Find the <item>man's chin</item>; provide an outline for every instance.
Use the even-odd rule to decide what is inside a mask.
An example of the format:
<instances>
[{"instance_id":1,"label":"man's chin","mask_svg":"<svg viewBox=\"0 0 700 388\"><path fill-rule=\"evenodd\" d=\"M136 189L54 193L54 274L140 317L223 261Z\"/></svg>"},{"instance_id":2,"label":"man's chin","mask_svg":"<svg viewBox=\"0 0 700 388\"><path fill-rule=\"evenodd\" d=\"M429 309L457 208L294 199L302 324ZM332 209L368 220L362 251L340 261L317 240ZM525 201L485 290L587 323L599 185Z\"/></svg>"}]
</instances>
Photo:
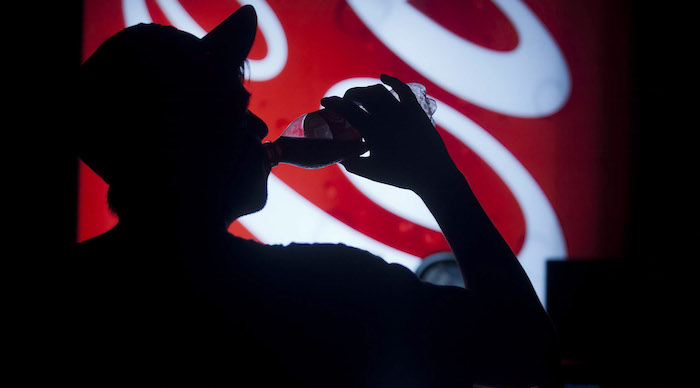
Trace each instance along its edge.
<instances>
[{"instance_id":1,"label":"man's chin","mask_svg":"<svg viewBox=\"0 0 700 388\"><path fill-rule=\"evenodd\" d=\"M264 199L254 206L252 206L249 208L242 214L239 217L255 213L263 209L266 204L267 200L267 196L265 196Z\"/></svg>"},{"instance_id":2,"label":"man's chin","mask_svg":"<svg viewBox=\"0 0 700 388\"><path fill-rule=\"evenodd\" d=\"M236 220L238 218L251 214L255 213L263 209L266 204L267 200L267 189L265 192L253 198L238 203L236 208L226 213L234 216L229 220L227 220L229 224Z\"/></svg>"}]
</instances>

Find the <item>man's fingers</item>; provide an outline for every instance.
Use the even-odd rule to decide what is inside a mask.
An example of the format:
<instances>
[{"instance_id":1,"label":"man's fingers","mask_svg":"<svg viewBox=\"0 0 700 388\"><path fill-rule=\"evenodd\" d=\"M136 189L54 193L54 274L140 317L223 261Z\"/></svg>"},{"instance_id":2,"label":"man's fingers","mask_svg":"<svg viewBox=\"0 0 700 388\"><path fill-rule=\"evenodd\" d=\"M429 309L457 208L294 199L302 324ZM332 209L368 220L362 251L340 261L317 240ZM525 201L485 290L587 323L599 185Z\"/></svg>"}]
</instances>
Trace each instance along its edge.
<instances>
[{"instance_id":1,"label":"man's fingers","mask_svg":"<svg viewBox=\"0 0 700 388\"><path fill-rule=\"evenodd\" d=\"M345 168L348 171L354 174L368 178L372 175L370 168L371 167L370 163L369 158L357 157L344 160L340 162Z\"/></svg>"},{"instance_id":2,"label":"man's fingers","mask_svg":"<svg viewBox=\"0 0 700 388\"><path fill-rule=\"evenodd\" d=\"M344 98L360 104L370 113L384 110L393 105L397 104L396 100L386 88L385 86L378 84L366 87L360 87L352 88L346 91Z\"/></svg>"},{"instance_id":3,"label":"man's fingers","mask_svg":"<svg viewBox=\"0 0 700 388\"><path fill-rule=\"evenodd\" d=\"M367 131L371 130L370 126L368 113L364 111L355 103L347 99L334 96L321 99L321 105L330 110L339 114L344 118L359 131L365 137Z\"/></svg>"},{"instance_id":4,"label":"man's fingers","mask_svg":"<svg viewBox=\"0 0 700 388\"><path fill-rule=\"evenodd\" d=\"M397 94L401 102L417 102L416 98L409 86L401 81L397 78L385 74L381 74L380 78L382 82L390 86Z\"/></svg>"}]
</instances>

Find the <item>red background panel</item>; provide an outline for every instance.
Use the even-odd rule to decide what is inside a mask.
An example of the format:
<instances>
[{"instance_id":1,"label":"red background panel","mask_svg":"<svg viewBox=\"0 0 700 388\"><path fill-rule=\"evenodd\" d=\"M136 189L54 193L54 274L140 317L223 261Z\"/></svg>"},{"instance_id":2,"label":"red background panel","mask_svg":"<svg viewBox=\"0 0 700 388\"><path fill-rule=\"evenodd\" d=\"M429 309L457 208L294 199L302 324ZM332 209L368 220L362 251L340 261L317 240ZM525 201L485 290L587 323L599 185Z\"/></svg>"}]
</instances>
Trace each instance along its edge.
<instances>
[{"instance_id":1,"label":"red background panel","mask_svg":"<svg viewBox=\"0 0 700 388\"><path fill-rule=\"evenodd\" d=\"M344 1L271 1L269 3L284 29L288 48L288 56L283 70L271 80L246 84L252 93L251 110L266 121L270 129L269 140L276 138L292 120L301 114L318 108L320 99L329 87L347 78L360 77L377 77L382 73L392 74L408 82L420 82L426 86L430 95L454 108L490 133L522 163L545 193L559 220L570 257L610 257L622 254L628 209L629 168L628 61L628 13L622 3L602 1L568 2L549 0L525 1L556 42L564 57L571 76L571 93L565 105L558 111L546 117L532 118L515 117L492 111L460 98L441 88L409 66L374 35ZM328 214L380 242L420 257L448 248L441 234L410 222L386 210L363 195L344 177L337 166L311 171L283 165L272 171L283 181ZM492 50L507 52L518 46L518 35L506 16L490 1L461 2L414 0L409 3L447 29L467 40ZM438 126L451 155L467 178L483 206L515 252L522 246L527 229L520 207L500 177L470 149ZM78 240L85 240L107 230L117 222L106 208L106 185L85 166L81 164L79 182ZM84 1L83 58L87 58L102 41L125 26L120 1L116 0ZM239 6L235 1L184 1L180 4L206 31ZM251 54L252 60L265 57L268 47L260 30ZM168 24L167 19L153 0L146 2L154 22ZM254 237L237 222L230 231L249 237Z\"/></svg>"}]
</instances>

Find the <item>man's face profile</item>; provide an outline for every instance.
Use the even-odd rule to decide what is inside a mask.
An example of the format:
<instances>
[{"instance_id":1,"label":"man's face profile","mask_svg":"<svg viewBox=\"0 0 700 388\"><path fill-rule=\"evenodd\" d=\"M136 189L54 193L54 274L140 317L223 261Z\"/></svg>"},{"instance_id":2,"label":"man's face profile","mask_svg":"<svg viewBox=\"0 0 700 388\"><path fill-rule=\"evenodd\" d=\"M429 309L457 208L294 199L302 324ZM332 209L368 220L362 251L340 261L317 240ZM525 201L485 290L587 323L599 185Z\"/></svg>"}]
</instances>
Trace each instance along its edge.
<instances>
[{"instance_id":1,"label":"man's face profile","mask_svg":"<svg viewBox=\"0 0 700 388\"><path fill-rule=\"evenodd\" d=\"M236 142L237 147L227 151L235 161L232 168L226 174L225 204L231 208L225 207L224 212L227 216L226 225L230 224L237 217L255 212L263 208L267 199L267 180L271 167L265 151L262 146L262 139L268 134L268 129L265 123L258 117L247 109L250 94L243 89L246 108L241 119L237 120L238 128L232 127L228 130L238 133L239 141ZM227 165L225 161L223 166Z\"/></svg>"},{"instance_id":2,"label":"man's face profile","mask_svg":"<svg viewBox=\"0 0 700 388\"><path fill-rule=\"evenodd\" d=\"M240 216L260 210L265 204L267 197L267 179L270 172L270 165L262 145L262 140L267 134L267 127L263 121L247 109L250 96L239 78L219 71L209 73L200 80L200 84L193 90L185 91L186 106L178 109L178 125L186 125L182 132L185 135L178 139L178 147L181 151L179 155L183 183L187 185L199 185L203 195L199 200L221 202L221 212L227 225Z\"/></svg>"}]
</instances>

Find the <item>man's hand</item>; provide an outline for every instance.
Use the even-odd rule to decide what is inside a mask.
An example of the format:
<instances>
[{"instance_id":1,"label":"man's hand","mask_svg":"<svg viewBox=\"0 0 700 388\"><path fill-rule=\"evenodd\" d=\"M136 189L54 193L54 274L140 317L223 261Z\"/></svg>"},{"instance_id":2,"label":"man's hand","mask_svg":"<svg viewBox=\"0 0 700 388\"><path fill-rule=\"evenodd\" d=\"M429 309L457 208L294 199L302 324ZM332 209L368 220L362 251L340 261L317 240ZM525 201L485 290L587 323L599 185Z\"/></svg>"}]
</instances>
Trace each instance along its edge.
<instances>
[{"instance_id":1,"label":"man's hand","mask_svg":"<svg viewBox=\"0 0 700 388\"><path fill-rule=\"evenodd\" d=\"M380 79L399 95L400 102L382 85L353 88L347 91L343 98L337 97L324 98L321 102L324 107L340 114L358 130L367 142L371 156L353 158L342 162L348 171L375 181L418 191L423 187L436 183L440 175L456 170L441 138L429 119L417 101L409 86L396 78L382 74ZM365 109L359 108L358 103Z\"/></svg>"}]
</instances>

